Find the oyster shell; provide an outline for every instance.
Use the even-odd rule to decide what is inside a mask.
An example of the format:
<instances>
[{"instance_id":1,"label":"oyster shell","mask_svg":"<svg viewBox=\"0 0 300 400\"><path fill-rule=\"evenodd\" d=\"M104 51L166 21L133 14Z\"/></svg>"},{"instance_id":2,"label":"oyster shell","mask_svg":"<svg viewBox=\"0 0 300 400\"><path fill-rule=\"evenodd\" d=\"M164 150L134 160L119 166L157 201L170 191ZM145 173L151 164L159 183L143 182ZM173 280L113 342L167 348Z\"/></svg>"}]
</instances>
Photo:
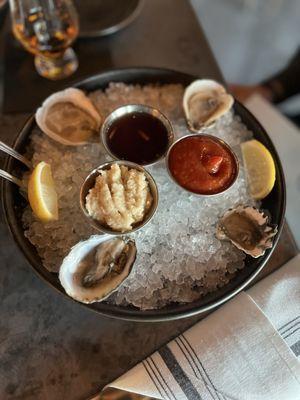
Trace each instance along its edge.
<instances>
[{"instance_id":1,"label":"oyster shell","mask_svg":"<svg viewBox=\"0 0 300 400\"><path fill-rule=\"evenodd\" d=\"M59 273L59 279L67 294L78 301L85 303L91 303L103 300L119 287L123 281L127 278L131 271L136 257L136 248L134 240L127 240L120 238L112 238L108 235L96 235L91 237L86 241L80 242L72 248L70 252L63 261Z\"/></svg>"},{"instance_id":2,"label":"oyster shell","mask_svg":"<svg viewBox=\"0 0 300 400\"><path fill-rule=\"evenodd\" d=\"M272 239L277 232L277 226L273 226L269 225L269 217L264 212L259 210L254 207L246 206L239 206L234 209L231 209L226 212L220 220L217 229L216 235L219 240L229 240L238 248L255 258L256 258L264 254L266 249L271 248L273 244L273 239Z\"/></svg>"},{"instance_id":3,"label":"oyster shell","mask_svg":"<svg viewBox=\"0 0 300 400\"><path fill-rule=\"evenodd\" d=\"M94 134L97 134L101 125L101 117L87 96L80 90L76 88L69 88L53 94L45 100L40 108L36 112L35 118L38 125L42 131L54 140L65 145L73 145L73 146L86 144Z\"/></svg>"},{"instance_id":4,"label":"oyster shell","mask_svg":"<svg viewBox=\"0 0 300 400\"><path fill-rule=\"evenodd\" d=\"M228 111L232 107L234 100L232 96L228 94L223 86L215 81L203 79L204 80L197 80L191 83L185 90L183 98L183 107L186 119L190 129L198 133L203 127L208 126L214 122Z\"/></svg>"}]
</instances>

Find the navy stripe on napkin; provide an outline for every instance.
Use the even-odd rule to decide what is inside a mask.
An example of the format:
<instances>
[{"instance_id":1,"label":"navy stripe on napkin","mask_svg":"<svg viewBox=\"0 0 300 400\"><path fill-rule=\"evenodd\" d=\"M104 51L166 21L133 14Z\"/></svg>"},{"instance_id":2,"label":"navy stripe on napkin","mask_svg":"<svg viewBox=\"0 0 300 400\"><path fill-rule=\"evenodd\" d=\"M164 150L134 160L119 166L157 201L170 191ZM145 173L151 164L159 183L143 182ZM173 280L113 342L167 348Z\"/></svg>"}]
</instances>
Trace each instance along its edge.
<instances>
[{"instance_id":1,"label":"navy stripe on napkin","mask_svg":"<svg viewBox=\"0 0 300 400\"><path fill-rule=\"evenodd\" d=\"M291 336L295 333L300 330L300 316L297 316L297 317L288 322L279 328L278 330L282 337L285 339Z\"/></svg>"},{"instance_id":2,"label":"navy stripe on napkin","mask_svg":"<svg viewBox=\"0 0 300 400\"><path fill-rule=\"evenodd\" d=\"M210 396L213 400L215 400L215 398L213 394L214 392L209 386L206 381L205 377L197 364L197 363L192 353L188 347L183 341L180 335L175 341L188 363L192 369L196 378L201 379L204 383Z\"/></svg>"},{"instance_id":3,"label":"navy stripe on napkin","mask_svg":"<svg viewBox=\"0 0 300 400\"><path fill-rule=\"evenodd\" d=\"M163 399L167 399L169 397L165 397L162 392L163 388L161 386L159 381L153 372L152 372L147 360L145 360L144 362L143 360L143 365L148 375L158 391Z\"/></svg>"},{"instance_id":4,"label":"navy stripe on napkin","mask_svg":"<svg viewBox=\"0 0 300 400\"><path fill-rule=\"evenodd\" d=\"M209 375L207 371L189 340L188 340L184 334L178 337L178 338L185 347L189 352L190 358L191 356L194 361L194 362L197 366L199 372L205 384L211 395L212 395L211 392L213 392L217 399L220 400L225 399L225 398L222 394L218 392Z\"/></svg>"},{"instance_id":5,"label":"navy stripe on napkin","mask_svg":"<svg viewBox=\"0 0 300 400\"><path fill-rule=\"evenodd\" d=\"M200 395L195 387L189 378L180 366L171 350L168 346L166 346L159 350L159 353L169 370L181 388L187 399L196 400L200 400L202 399Z\"/></svg>"},{"instance_id":6,"label":"navy stripe on napkin","mask_svg":"<svg viewBox=\"0 0 300 400\"><path fill-rule=\"evenodd\" d=\"M297 328L287 334L283 336L283 339L286 339L291 336L295 333L300 330L300 326L297 327Z\"/></svg>"},{"instance_id":7,"label":"navy stripe on napkin","mask_svg":"<svg viewBox=\"0 0 300 400\"><path fill-rule=\"evenodd\" d=\"M163 387L168 396L169 399L173 399L176 400L176 397L172 389L167 382L164 377L162 373L160 368L157 365L152 356L151 356L148 358L149 366L152 363L153 368L157 371L156 372L160 378L163 385ZM151 360L151 363L150 362Z\"/></svg>"},{"instance_id":8,"label":"navy stripe on napkin","mask_svg":"<svg viewBox=\"0 0 300 400\"><path fill-rule=\"evenodd\" d=\"M290 333L290 331L296 327L300 327L300 320L298 320L287 328L283 330L280 331L280 333L283 337L284 336L288 333ZM297 330L300 328L295 329Z\"/></svg>"},{"instance_id":9,"label":"navy stripe on napkin","mask_svg":"<svg viewBox=\"0 0 300 400\"><path fill-rule=\"evenodd\" d=\"M291 350L292 350L296 357L300 356L300 344L299 335L295 335L295 337L293 337L295 333L299 332L300 330L300 316L298 316L293 319L289 321L278 329L278 331L284 340L285 339L290 338L289 340L289 344L288 344ZM293 345L290 343L294 341Z\"/></svg>"},{"instance_id":10,"label":"navy stripe on napkin","mask_svg":"<svg viewBox=\"0 0 300 400\"><path fill-rule=\"evenodd\" d=\"M291 350L293 351L296 356L296 357L300 356L300 339L299 341L295 343L291 346Z\"/></svg>"},{"instance_id":11,"label":"navy stripe on napkin","mask_svg":"<svg viewBox=\"0 0 300 400\"><path fill-rule=\"evenodd\" d=\"M282 330L292 323L298 320L300 321L300 316L297 316L297 317L288 322L282 326L277 330L281 333L282 333ZM290 328L291 327L287 328L289 330Z\"/></svg>"}]
</instances>

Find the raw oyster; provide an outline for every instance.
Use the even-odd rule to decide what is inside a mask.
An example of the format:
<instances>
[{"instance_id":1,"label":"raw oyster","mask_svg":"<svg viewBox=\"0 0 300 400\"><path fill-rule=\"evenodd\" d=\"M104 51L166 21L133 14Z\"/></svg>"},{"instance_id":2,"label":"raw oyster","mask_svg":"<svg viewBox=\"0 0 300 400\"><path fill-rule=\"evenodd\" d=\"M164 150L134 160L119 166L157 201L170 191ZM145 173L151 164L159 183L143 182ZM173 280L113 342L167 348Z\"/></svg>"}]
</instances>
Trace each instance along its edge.
<instances>
[{"instance_id":1,"label":"raw oyster","mask_svg":"<svg viewBox=\"0 0 300 400\"><path fill-rule=\"evenodd\" d=\"M42 131L54 140L65 145L82 145L88 143L94 134L98 134L101 123L101 117L87 96L81 90L74 88L69 88L53 94L44 101L42 105L37 111L35 117L38 125Z\"/></svg>"},{"instance_id":2,"label":"raw oyster","mask_svg":"<svg viewBox=\"0 0 300 400\"><path fill-rule=\"evenodd\" d=\"M217 229L216 235L219 240L229 240L238 248L255 258L263 255L266 249L271 248L273 244L273 237L277 232L277 226L271 226L269 223L269 217L264 212L249 206L239 206L234 209L231 209L226 212L220 220Z\"/></svg>"},{"instance_id":3,"label":"raw oyster","mask_svg":"<svg viewBox=\"0 0 300 400\"><path fill-rule=\"evenodd\" d=\"M78 301L85 303L91 303L103 300L119 287L123 281L127 278L131 271L136 257L136 247L134 241L120 238L112 238L108 235L96 235L90 237L87 241L81 242L74 246L68 256L64 259L59 272L59 279L67 294Z\"/></svg>"},{"instance_id":4,"label":"raw oyster","mask_svg":"<svg viewBox=\"0 0 300 400\"><path fill-rule=\"evenodd\" d=\"M227 112L232 107L234 100L232 96L228 94L223 86L215 81L203 79L204 80L197 80L191 83L185 90L183 98L183 107L186 119L191 130L198 132L204 127L210 125Z\"/></svg>"}]
</instances>

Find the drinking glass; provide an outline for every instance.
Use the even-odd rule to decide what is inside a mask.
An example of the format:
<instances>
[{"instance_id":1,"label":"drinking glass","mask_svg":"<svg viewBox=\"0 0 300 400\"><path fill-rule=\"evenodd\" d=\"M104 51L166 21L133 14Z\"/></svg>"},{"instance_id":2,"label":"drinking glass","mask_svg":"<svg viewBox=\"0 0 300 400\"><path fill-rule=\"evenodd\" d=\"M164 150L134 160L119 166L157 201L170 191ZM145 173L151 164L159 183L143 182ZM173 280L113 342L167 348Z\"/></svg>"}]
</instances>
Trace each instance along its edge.
<instances>
[{"instance_id":1,"label":"drinking glass","mask_svg":"<svg viewBox=\"0 0 300 400\"><path fill-rule=\"evenodd\" d=\"M35 55L35 66L39 74L46 78L55 80L64 78L72 74L78 68L78 61L75 53L70 46L78 35L79 27L77 12L71 0L10 0L10 4L12 20L12 27L15 37L20 41L24 48Z\"/></svg>"}]
</instances>

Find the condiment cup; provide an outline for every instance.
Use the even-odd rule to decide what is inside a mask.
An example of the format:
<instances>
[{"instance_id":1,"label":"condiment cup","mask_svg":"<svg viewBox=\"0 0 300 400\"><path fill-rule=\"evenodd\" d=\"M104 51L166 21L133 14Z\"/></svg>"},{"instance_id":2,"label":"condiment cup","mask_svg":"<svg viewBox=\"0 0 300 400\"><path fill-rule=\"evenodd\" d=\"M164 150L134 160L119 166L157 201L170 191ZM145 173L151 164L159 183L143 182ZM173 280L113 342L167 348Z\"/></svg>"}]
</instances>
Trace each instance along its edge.
<instances>
[{"instance_id":1,"label":"condiment cup","mask_svg":"<svg viewBox=\"0 0 300 400\"><path fill-rule=\"evenodd\" d=\"M114 154L111 150L108 143L107 138L107 134L112 124L118 120L126 115L134 113L141 113L148 114L158 119L163 124L167 131L168 137L168 144L165 152L157 159L154 162L142 164L143 165L154 165L165 157L169 147L173 143L174 139L174 135L172 126L170 122L166 116L161 112L157 109L152 107L140 104L127 104L129 105L122 106L116 109L107 116L103 123L101 128L100 135L101 141L105 149L110 156L114 159L118 160L120 158Z\"/></svg>"},{"instance_id":2,"label":"condiment cup","mask_svg":"<svg viewBox=\"0 0 300 400\"><path fill-rule=\"evenodd\" d=\"M229 145L221 139L213 135L205 134L197 133L199 134L189 134L179 138L169 147L166 157L166 168L169 175L173 182L182 189L189 193L199 197L208 197L217 196L225 192L232 187L236 180L239 174L239 161L235 153ZM169 167L169 158L172 148L179 142L190 137L194 138L197 137L203 137L210 138L221 145L227 149L232 156L235 161L236 165L236 174L233 180L229 186L219 192L210 194L205 193L205 194L198 193L191 191L184 187L180 185L174 177Z\"/></svg>"},{"instance_id":3,"label":"condiment cup","mask_svg":"<svg viewBox=\"0 0 300 400\"><path fill-rule=\"evenodd\" d=\"M81 209L83 213L91 225L98 230L104 233L117 236L121 236L125 234L129 234L134 232L142 228L151 220L155 213L157 209L158 203L158 189L154 179L150 173L146 169L139 165L128 161L123 161L119 160L105 163L92 170L86 178L83 183L80 190L80 203ZM131 169L135 169L139 171L144 173L149 184L150 192L152 196L152 203L150 208L146 214L143 220L135 225L133 225L133 229L125 232L116 231L98 221L90 216L87 211L85 206L86 202L86 197L89 192L89 190L95 186L95 181L101 170L105 170L110 168L114 164L122 165Z\"/></svg>"}]
</instances>

